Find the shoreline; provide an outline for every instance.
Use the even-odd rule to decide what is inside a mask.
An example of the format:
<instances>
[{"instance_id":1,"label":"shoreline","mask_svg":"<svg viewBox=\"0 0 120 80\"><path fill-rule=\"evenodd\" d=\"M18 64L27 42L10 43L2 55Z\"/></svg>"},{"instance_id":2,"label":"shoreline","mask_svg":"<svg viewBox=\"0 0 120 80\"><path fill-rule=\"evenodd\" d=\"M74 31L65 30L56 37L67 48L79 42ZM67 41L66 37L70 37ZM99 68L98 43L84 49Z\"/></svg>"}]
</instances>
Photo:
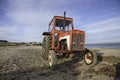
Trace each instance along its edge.
<instances>
[{"instance_id":1,"label":"shoreline","mask_svg":"<svg viewBox=\"0 0 120 80\"><path fill-rule=\"evenodd\" d=\"M120 48L113 48L101 47L86 47L86 48L90 49L88 48L93 49L115 49L119 50Z\"/></svg>"},{"instance_id":2,"label":"shoreline","mask_svg":"<svg viewBox=\"0 0 120 80\"><path fill-rule=\"evenodd\" d=\"M111 56L120 57L120 49L107 48L87 48L90 49L94 50L99 54L97 55L102 54L104 56Z\"/></svg>"}]
</instances>

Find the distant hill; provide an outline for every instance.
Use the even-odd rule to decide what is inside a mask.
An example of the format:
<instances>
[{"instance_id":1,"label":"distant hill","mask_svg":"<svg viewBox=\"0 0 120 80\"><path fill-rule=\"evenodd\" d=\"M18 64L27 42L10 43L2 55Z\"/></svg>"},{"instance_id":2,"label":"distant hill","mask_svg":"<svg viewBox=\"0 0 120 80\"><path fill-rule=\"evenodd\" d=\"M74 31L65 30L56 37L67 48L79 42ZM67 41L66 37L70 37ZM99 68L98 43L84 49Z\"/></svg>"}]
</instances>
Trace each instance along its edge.
<instances>
[{"instance_id":1,"label":"distant hill","mask_svg":"<svg viewBox=\"0 0 120 80\"><path fill-rule=\"evenodd\" d=\"M0 46L42 46L42 43L32 42L24 43L26 42L9 42L6 40L0 40Z\"/></svg>"},{"instance_id":2,"label":"distant hill","mask_svg":"<svg viewBox=\"0 0 120 80\"><path fill-rule=\"evenodd\" d=\"M0 42L9 42L6 40L0 40Z\"/></svg>"}]
</instances>

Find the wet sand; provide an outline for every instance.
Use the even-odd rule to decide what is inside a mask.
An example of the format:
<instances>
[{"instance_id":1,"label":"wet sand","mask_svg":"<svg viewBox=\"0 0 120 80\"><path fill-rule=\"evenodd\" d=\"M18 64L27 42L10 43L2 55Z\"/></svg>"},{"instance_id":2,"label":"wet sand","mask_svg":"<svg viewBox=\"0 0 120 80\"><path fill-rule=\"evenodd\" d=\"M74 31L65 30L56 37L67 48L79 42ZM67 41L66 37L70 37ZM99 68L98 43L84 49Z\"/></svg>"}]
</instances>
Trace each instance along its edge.
<instances>
[{"instance_id":1,"label":"wet sand","mask_svg":"<svg viewBox=\"0 0 120 80\"><path fill-rule=\"evenodd\" d=\"M9 47L0 47L0 80L102 80L120 80L120 50L118 49L111 49L99 48L93 49L97 52L98 58L98 60L96 66L90 68L86 65L84 63L83 59L77 56L78 57L73 59L59 58L58 61L58 65L53 69L48 68L47 62L41 57L41 46L23 46L13 47L7 46Z\"/></svg>"}]
</instances>

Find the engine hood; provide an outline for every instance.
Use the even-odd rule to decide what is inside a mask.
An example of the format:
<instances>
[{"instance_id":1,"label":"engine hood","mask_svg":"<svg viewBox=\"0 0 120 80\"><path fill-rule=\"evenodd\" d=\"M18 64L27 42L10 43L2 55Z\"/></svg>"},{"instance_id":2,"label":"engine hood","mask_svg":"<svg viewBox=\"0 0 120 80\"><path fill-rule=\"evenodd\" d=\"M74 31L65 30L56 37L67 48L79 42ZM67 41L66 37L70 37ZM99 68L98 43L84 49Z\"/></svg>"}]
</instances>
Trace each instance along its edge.
<instances>
[{"instance_id":1,"label":"engine hood","mask_svg":"<svg viewBox=\"0 0 120 80\"><path fill-rule=\"evenodd\" d=\"M72 30L71 32L75 34L85 34L85 31L79 30Z\"/></svg>"}]
</instances>

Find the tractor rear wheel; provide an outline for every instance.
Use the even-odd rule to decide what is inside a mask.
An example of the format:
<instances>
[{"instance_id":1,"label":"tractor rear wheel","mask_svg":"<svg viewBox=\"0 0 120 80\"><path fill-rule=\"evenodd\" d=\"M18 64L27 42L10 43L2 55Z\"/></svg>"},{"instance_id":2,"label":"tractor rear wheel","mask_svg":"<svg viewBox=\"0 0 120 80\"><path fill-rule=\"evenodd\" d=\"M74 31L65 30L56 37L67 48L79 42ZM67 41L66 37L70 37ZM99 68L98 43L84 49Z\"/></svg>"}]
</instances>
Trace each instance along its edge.
<instances>
[{"instance_id":1,"label":"tractor rear wheel","mask_svg":"<svg viewBox=\"0 0 120 80\"><path fill-rule=\"evenodd\" d=\"M42 55L43 59L48 60L48 53L51 48L51 37L49 36L45 36L43 40L42 47Z\"/></svg>"},{"instance_id":2,"label":"tractor rear wheel","mask_svg":"<svg viewBox=\"0 0 120 80\"><path fill-rule=\"evenodd\" d=\"M91 67L95 65L96 65L97 61L97 56L95 51L91 50L92 51L89 50L85 53L84 58L84 62Z\"/></svg>"}]
</instances>

